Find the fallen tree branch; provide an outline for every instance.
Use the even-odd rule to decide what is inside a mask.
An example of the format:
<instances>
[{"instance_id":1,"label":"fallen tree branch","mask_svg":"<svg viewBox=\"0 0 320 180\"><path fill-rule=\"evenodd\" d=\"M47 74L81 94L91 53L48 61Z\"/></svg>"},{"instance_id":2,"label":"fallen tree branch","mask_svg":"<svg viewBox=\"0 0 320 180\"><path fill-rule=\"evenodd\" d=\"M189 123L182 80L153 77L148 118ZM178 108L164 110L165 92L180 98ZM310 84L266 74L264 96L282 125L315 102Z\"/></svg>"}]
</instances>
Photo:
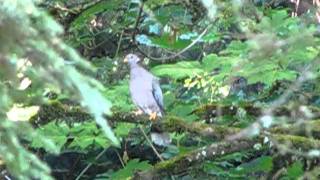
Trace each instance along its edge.
<instances>
[{"instance_id":1,"label":"fallen tree branch","mask_svg":"<svg viewBox=\"0 0 320 180\"><path fill-rule=\"evenodd\" d=\"M241 106L227 105L209 104L203 105L193 111L192 113L197 115L200 116L202 115L206 117L206 118L211 117L216 117L222 115L228 114L229 115L236 115L238 111L240 108L244 110L249 115L251 115L257 117L264 115L264 110L269 108L267 107L255 107L253 104L249 103L245 103L247 104ZM306 117L303 119L315 119L320 118L320 108L319 108L315 106L305 106L304 108L308 110L312 115L306 115L304 110L298 109L301 107L299 106L293 110L292 107L283 106L279 106L279 107L273 110L272 113L273 116L286 116L292 118Z\"/></svg>"},{"instance_id":2,"label":"fallen tree branch","mask_svg":"<svg viewBox=\"0 0 320 180\"><path fill-rule=\"evenodd\" d=\"M178 156L166 161L156 164L154 168L150 170L135 174L134 180L143 179L157 179L163 177L163 175L168 175L168 173L177 174L186 171L191 167L196 164L201 163L206 160L212 160L219 157L236 152L253 148L255 144L260 141L253 139L242 139L244 140L232 141L226 141L212 144L206 147L201 148L190 153Z\"/></svg>"},{"instance_id":3,"label":"fallen tree branch","mask_svg":"<svg viewBox=\"0 0 320 180\"><path fill-rule=\"evenodd\" d=\"M218 125L204 124L206 123L196 122L188 123L182 119L178 117L174 116L166 116L165 118L161 120L161 125L160 123L162 129L168 132L179 132L177 133L187 132L195 134L203 137L215 139L223 139L228 136L236 133L240 131L240 129L239 128L229 127ZM113 113L113 115L112 116L107 118L109 121L114 122L120 122L118 121L124 122L135 123L146 124L150 123L150 121L147 116L141 115L143 116L135 116L134 114L122 113Z\"/></svg>"},{"instance_id":4,"label":"fallen tree branch","mask_svg":"<svg viewBox=\"0 0 320 180\"><path fill-rule=\"evenodd\" d=\"M153 169L147 171L136 173L134 178L132 178L136 180L141 179L157 179L169 174L179 174L186 171L191 167L195 165L203 162L207 160L213 160L220 157L236 152L253 149L257 149L254 145L262 145L265 138L262 134L261 136L254 138L246 138L240 139L233 141L223 141L218 143L214 143L208 146L203 147L186 154L178 156L163 162L156 164ZM301 153L301 150L319 149L320 145L320 141L318 140L308 138L299 136L281 135L276 134L270 136L272 139L273 147L280 150L284 154L291 154L301 156L305 158L312 158L309 154L305 153ZM267 149L271 148L267 142ZM293 151L292 147L297 149L297 151ZM283 148L283 145L286 145L286 149ZM278 143L274 144L275 140Z\"/></svg>"},{"instance_id":5,"label":"fallen tree branch","mask_svg":"<svg viewBox=\"0 0 320 180\"><path fill-rule=\"evenodd\" d=\"M320 139L320 120L313 120L309 121L305 121L293 124L288 124L276 126L270 129L269 132L273 134L283 134L290 135L307 136L305 137L310 136L317 139Z\"/></svg>"},{"instance_id":6,"label":"fallen tree branch","mask_svg":"<svg viewBox=\"0 0 320 180\"><path fill-rule=\"evenodd\" d=\"M201 123L203 122L196 122L188 123L184 120L176 116L171 116L169 115L164 118L160 124L165 131L170 132L176 132L181 133L186 132L194 134L202 137L220 140L240 132L240 128L230 127L220 125ZM45 124L53 120L64 120L68 123L77 122L74 120L83 121L92 119L91 116L80 108L75 107L71 105L67 105L59 103L52 103L54 104L40 106L41 107L37 115L32 118L34 123ZM311 120L309 121L304 121L301 123L296 124L292 124L278 125L266 130L270 133L275 134L286 134L304 136L311 136L315 138L320 138L320 120ZM110 116L105 117L110 123L125 122L137 124L147 124L151 123L148 116L143 115L137 116L132 113L115 112ZM227 110L228 108L224 108Z\"/></svg>"}]
</instances>

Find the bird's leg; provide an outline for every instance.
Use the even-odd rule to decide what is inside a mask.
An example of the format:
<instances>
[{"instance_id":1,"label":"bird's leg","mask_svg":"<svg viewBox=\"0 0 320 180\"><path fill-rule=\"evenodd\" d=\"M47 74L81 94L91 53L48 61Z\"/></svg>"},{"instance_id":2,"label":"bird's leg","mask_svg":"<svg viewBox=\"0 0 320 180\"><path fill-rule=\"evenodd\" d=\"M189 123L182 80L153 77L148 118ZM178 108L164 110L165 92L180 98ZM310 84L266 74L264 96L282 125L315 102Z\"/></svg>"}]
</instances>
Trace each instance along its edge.
<instances>
[{"instance_id":1,"label":"bird's leg","mask_svg":"<svg viewBox=\"0 0 320 180\"><path fill-rule=\"evenodd\" d=\"M154 121L157 119L157 112L152 112L149 116L149 120Z\"/></svg>"},{"instance_id":2,"label":"bird's leg","mask_svg":"<svg viewBox=\"0 0 320 180\"><path fill-rule=\"evenodd\" d=\"M139 110L134 111L135 116L137 116L143 114L143 111L141 109L137 109Z\"/></svg>"}]
</instances>

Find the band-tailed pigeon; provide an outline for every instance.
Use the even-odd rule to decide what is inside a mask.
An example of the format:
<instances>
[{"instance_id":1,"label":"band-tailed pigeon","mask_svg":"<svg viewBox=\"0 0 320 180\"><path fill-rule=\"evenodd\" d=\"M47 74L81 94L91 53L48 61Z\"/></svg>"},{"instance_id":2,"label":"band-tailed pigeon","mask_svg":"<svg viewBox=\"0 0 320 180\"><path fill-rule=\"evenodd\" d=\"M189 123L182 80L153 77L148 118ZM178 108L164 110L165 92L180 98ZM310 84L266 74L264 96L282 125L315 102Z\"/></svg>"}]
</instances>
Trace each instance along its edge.
<instances>
[{"instance_id":1,"label":"band-tailed pigeon","mask_svg":"<svg viewBox=\"0 0 320 180\"><path fill-rule=\"evenodd\" d=\"M149 119L154 121L160 118L164 115L164 111L163 98L162 91L157 77L153 76L153 75L138 64L140 59L137 55L133 54L128 54L123 61L129 63L130 73L130 81L129 85L131 97L134 103L138 108L142 112L149 115ZM165 146L170 144L171 140L168 133L162 133L158 132L151 132L151 138L154 143L158 145Z\"/></svg>"}]
</instances>

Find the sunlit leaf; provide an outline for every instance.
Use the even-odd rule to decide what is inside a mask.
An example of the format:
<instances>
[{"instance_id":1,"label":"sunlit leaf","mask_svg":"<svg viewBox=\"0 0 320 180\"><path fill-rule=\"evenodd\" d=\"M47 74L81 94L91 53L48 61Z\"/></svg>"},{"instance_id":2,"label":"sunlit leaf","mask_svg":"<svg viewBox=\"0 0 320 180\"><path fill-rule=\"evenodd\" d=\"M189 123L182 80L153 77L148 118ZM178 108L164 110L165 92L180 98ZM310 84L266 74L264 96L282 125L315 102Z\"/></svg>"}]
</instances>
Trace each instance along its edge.
<instances>
[{"instance_id":1,"label":"sunlit leaf","mask_svg":"<svg viewBox=\"0 0 320 180\"><path fill-rule=\"evenodd\" d=\"M204 72L203 71L199 63L200 62L190 61L181 61L175 64L169 64L159 65L151 69L151 70L155 75L160 76L165 76L170 77L175 79L179 79L192 76L198 73Z\"/></svg>"}]
</instances>

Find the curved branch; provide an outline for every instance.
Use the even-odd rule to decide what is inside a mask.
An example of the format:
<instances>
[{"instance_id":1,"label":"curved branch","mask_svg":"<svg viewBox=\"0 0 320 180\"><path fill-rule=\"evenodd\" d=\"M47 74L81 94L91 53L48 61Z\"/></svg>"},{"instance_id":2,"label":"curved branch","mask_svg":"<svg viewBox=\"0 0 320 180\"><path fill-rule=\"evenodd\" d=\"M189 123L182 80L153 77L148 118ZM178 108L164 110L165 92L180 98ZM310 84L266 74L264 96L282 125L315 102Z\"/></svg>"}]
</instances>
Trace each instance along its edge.
<instances>
[{"instance_id":1,"label":"curved branch","mask_svg":"<svg viewBox=\"0 0 320 180\"><path fill-rule=\"evenodd\" d=\"M175 58L181 55L192 47L202 38L213 25L212 23L211 25L210 25L202 31L202 33L195 39L186 47L180 51L174 54L169 56L163 57L157 58L159 57L153 57L146 54L139 46L136 42L135 40L134 42L136 45L139 51L144 55L149 58L153 60L162 61L163 61Z\"/></svg>"}]
</instances>

